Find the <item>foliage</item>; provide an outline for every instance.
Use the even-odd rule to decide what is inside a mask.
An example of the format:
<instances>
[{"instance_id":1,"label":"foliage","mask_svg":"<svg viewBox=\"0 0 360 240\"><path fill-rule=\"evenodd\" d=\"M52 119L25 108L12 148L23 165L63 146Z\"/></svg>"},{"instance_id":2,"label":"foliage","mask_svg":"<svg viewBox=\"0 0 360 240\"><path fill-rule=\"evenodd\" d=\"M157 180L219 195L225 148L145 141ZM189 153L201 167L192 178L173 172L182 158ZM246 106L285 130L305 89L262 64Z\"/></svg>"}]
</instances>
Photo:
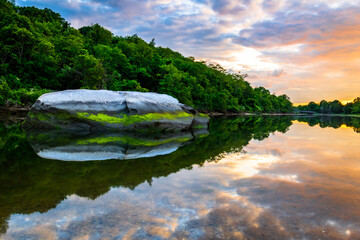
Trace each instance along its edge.
<instances>
[{"instance_id":1,"label":"foliage","mask_svg":"<svg viewBox=\"0 0 360 240\"><path fill-rule=\"evenodd\" d=\"M3 77L1 77L0 80L0 104L4 104L21 105L21 103L32 103L36 101L42 94L50 92L49 90L43 89L30 89L28 90L24 88L19 88L15 90L11 89L9 86L8 81Z\"/></svg>"},{"instance_id":2,"label":"foliage","mask_svg":"<svg viewBox=\"0 0 360 240\"><path fill-rule=\"evenodd\" d=\"M344 105L340 102L341 101L336 100L329 102L323 100L318 104L314 102L310 102L309 104L305 105L301 105L296 108L300 111L310 111L318 113L327 114L360 114L360 97L359 97L348 103Z\"/></svg>"},{"instance_id":3,"label":"foliage","mask_svg":"<svg viewBox=\"0 0 360 240\"><path fill-rule=\"evenodd\" d=\"M292 112L292 104L286 95L276 96L264 88L252 88L248 82L244 80L245 75L228 72L219 65L212 64L208 65L202 61L196 61L193 57L187 58L169 48L155 47L155 39L148 43L136 35L125 37L114 36L110 31L97 24L75 29L58 14L49 9L40 9L33 7L18 7L11 1L1 0L0 11L0 60L1 92L0 105L13 98L9 92L21 90L42 89L61 90L79 88L142 91L150 91L169 94L173 96L183 103L204 111L288 112ZM26 99L16 97L16 101L29 101L34 102L32 98Z\"/></svg>"}]
</instances>

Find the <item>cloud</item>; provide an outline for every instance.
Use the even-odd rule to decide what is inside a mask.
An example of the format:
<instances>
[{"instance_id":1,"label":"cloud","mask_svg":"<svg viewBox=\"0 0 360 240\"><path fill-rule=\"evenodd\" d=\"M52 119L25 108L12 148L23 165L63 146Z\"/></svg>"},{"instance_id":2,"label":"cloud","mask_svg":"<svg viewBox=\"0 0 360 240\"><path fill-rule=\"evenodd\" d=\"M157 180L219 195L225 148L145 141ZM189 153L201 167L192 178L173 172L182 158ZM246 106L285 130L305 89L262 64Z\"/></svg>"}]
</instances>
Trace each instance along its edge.
<instances>
[{"instance_id":1,"label":"cloud","mask_svg":"<svg viewBox=\"0 0 360 240\"><path fill-rule=\"evenodd\" d=\"M251 2L250 0L235 1L229 0L215 0L210 4L212 4L212 8L213 10L221 15L240 15L244 12L245 12L247 7L248 7Z\"/></svg>"},{"instance_id":2,"label":"cloud","mask_svg":"<svg viewBox=\"0 0 360 240\"><path fill-rule=\"evenodd\" d=\"M239 32L239 37L234 39L234 42L245 46L258 47L271 47L289 45L320 40L335 29L345 26L353 25L360 22L359 21L360 8L354 8L332 9L325 5L318 6L306 6L306 8L296 9L296 11L292 11L289 9L284 9L284 11L278 12L272 20L268 20L256 23L251 28L242 30Z\"/></svg>"},{"instance_id":3,"label":"cloud","mask_svg":"<svg viewBox=\"0 0 360 240\"><path fill-rule=\"evenodd\" d=\"M283 75L284 75L284 70L282 69L276 69L278 70L274 70L271 75L275 77L279 77Z\"/></svg>"},{"instance_id":4,"label":"cloud","mask_svg":"<svg viewBox=\"0 0 360 240\"><path fill-rule=\"evenodd\" d=\"M359 90L356 77L359 73L356 67L360 59L359 53L360 47L359 43L360 37L360 5L351 5L348 1L326 2L319 1L315 4L303 1L292 4L286 3L279 11L274 14L273 18L255 23L249 28L241 30L238 36L232 39L234 43L256 49L262 54L258 57L265 61L278 64L287 74L276 78L262 74L257 74L249 80L255 85L263 85L278 93L284 92L291 96L292 100L296 102L304 102L314 100L341 98L351 98L356 95L354 88Z\"/></svg>"}]
</instances>

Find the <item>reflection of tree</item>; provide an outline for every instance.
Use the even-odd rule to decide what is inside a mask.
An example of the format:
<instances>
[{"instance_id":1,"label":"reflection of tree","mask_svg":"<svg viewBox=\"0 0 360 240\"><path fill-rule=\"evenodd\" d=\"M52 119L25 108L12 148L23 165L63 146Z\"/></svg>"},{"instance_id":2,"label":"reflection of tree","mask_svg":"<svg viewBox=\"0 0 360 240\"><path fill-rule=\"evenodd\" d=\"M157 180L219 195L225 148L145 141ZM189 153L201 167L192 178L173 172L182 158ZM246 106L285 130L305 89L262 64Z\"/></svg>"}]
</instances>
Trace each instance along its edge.
<instances>
[{"instance_id":1,"label":"reflection of tree","mask_svg":"<svg viewBox=\"0 0 360 240\"><path fill-rule=\"evenodd\" d=\"M19 123L7 126L0 124L0 134L1 138L0 147L0 216L1 232L6 231L6 218L15 213L31 213L36 211L45 212L54 207L68 195L73 194L94 199L108 191L111 187L120 186L132 189L146 181L151 184L153 178L165 176L183 169L191 169L193 165L202 165L207 161L218 160L221 153L239 151L253 139L261 140L268 137L270 133L277 131L286 132L291 124L291 119L287 117L256 117L223 118L212 119L210 126L210 134L205 137L195 139L169 155L125 161L119 160L76 162L56 161L39 158L29 145Z\"/></svg>"},{"instance_id":2,"label":"reflection of tree","mask_svg":"<svg viewBox=\"0 0 360 240\"><path fill-rule=\"evenodd\" d=\"M307 122L309 126L313 126L318 125L323 128L330 127L334 128L338 128L342 125L346 125L347 127L351 127L353 128L355 132L359 133L360 131L360 118L356 117L351 117L331 116L324 116L318 117L306 116L302 116L300 117L296 117L296 121L297 120L301 122Z\"/></svg>"}]
</instances>

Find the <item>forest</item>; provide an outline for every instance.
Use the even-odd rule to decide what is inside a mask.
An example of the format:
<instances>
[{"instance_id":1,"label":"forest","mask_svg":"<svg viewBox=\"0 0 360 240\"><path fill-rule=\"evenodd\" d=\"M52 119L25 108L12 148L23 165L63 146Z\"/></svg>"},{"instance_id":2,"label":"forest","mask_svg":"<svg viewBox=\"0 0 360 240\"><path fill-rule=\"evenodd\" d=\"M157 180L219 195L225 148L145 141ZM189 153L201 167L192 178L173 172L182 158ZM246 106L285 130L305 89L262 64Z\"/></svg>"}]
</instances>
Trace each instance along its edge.
<instances>
[{"instance_id":1,"label":"forest","mask_svg":"<svg viewBox=\"0 0 360 240\"><path fill-rule=\"evenodd\" d=\"M310 111L323 114L360 114L360 97L355 98L352 102L349 102L344 105L338 100L330 101L322 100L319 104L312 101L310 102L306 105L301 105L297 107L298 112L299 111Z\"/></svg>"},{"instance_id":2,"label":"forest","mask_svg":"<svg viewBox=\"0 0 360 240\"><path fill-rule=\"evenodd\" d=\"M291 112L293 108L288 96L284 95L277 96L263 87L253 87L243 78L247 77L240 73L230 73L219 65L198 61L193 57L185 57L179 53L156 45L154 39L148 43L136 35L123 37L115 35L111 32L98 24L75 29L57 13L49 9L39 9L35 7L22 7L16 6L14 1L0 0L0 105L28 105L34 102L41 94L52 91L83 88L90 89L105 89L117 91L123 90L164 93L173 96L183 103L203 111L238 112Z\"/></svg>"}]
</instances>

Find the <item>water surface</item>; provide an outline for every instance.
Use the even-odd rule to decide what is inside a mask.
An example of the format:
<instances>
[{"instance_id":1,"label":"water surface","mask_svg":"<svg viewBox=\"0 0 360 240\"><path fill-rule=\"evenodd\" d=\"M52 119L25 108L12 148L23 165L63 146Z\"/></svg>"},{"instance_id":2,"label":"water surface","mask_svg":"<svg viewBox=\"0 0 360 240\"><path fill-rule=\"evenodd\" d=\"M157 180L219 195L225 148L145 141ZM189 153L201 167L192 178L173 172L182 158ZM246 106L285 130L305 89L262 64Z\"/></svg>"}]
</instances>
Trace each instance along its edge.
<instances>
[{"instance_id":1,"label":"water surface","mask_svg":"<svg viewBox=\"0 0 360 240\"><path fill-rule=\"evenodd\" d=\"M360 118L302 118L292 119L288 117L238 117L225 119L212 119L209 133L187 138L172 151L156 156L125 160L79 161L65 161L40 158L35 151L45 150L43 145L29 144L28 137L22 130L20 123L3 121L0 126L1 135L0 150L0 238L5 239L195 239L360 239L360 136L359 132Z\"/></svg>"}]
</instances>

